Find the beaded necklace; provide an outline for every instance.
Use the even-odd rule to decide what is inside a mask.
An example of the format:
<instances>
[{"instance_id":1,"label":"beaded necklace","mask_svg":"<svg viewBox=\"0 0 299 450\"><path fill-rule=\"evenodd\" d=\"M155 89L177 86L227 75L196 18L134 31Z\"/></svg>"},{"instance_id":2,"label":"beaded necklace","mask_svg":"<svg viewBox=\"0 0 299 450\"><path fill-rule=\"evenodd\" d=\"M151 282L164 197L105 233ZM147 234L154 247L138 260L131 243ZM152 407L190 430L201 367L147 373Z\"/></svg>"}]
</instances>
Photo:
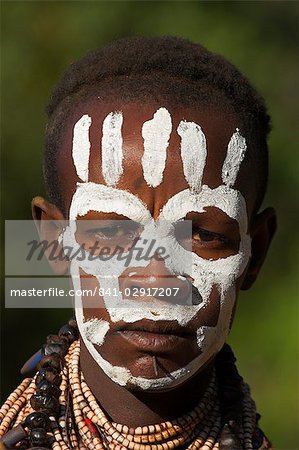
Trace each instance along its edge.
<instances>
[{"instance_id":1,"label":"beaded necklace","mask_svg":"<svg viewBox=\"0 0 299 450\"><path fill-rule=\"evenodd\" d=\"M161 450L184 449L190 450L253 449L252 438L256 423L256 410L248 388L236 371L231 350L227 345L222 351L210 382L199 404L190 412L174 420L148 426L133 428L111 422L99 405L85 381L79 365L80 353L80 344L74 322L70 321L68 326L62 327L58 336L49 336L41 352L41 360L38 365L38 373L32 378L26 378L8 398L0 411L0 435L3 448L14 446L19 449L38 448L51 448L55 450L86 449L105 450ZM224 408L225 396L228 401L229 407ZM229 371L229 379L227 384L224 377ZM225 384L225 388L220 391L221 384ZM232 440L231 447L226 445ZM222 379L217 380L220 373Z\"/></svg>"}]
</instances>

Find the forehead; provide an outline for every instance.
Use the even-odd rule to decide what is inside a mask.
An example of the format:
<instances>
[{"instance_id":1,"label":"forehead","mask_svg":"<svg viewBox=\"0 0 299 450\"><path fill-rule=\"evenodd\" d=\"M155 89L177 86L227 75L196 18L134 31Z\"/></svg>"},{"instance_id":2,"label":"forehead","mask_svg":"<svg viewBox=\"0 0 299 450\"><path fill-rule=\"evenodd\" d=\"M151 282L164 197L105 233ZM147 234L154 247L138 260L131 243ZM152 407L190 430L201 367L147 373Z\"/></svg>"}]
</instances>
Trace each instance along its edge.
<instances>
[{"instance_id":1,"label":"forehead","mask_svg":"<svg viewBox=\"0 0 299 450\"><path fill-rule=\"evenodd\" d=\"M83 115L88 115L91 119L91 124L89 130L90 152L88 181L100 184L106 184L102 172L102 143L103 123L108 114L112 112L122 112L123 120L121 131L122 137L123 163L123 172L116 187L130 192L138 196L148 207L154 215L164 206L168 199L189 186L184 175L181 153L181 139L177 131L179 124L183 120L197 124L201 127L206 139L207 151L207 157L203 175L203 183L213 188L222 184L221 172L230 138L239 126L236 116L230 111L219 110L214 107L194 108L177 105L170 105L165 102L153 102L146 104L116 101L112 102L104 102L97 97L76 107L68 118L65 126L57 159L58 170L61 183L61 189L67 210L76 189L76 184L79 180L74 166L72 154L74 126ZM142 135L142 130L145 122L152 120L154 115L159 108L166 108L169 112L171 120L171 131L167 148L165 165L161 182L155 189L146 182L142 162L142 158L144 154L144 139ZM251 206L250 190L241 170L240 175L237 180L236 186L246 198L248 210ZM160 152L159 147L155 151Z\"/></svg>"}]
</instances>

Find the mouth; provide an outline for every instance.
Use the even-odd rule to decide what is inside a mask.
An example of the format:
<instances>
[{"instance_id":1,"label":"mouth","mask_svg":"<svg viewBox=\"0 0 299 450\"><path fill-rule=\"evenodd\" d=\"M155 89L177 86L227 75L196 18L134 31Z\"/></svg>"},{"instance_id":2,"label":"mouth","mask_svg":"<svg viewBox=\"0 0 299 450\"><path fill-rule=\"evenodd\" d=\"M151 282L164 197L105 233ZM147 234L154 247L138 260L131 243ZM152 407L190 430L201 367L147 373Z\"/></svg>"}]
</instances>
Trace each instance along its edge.
<instances>
[{"instance_id":1,"label":"mouth","mask_svg":"<svg viewBox=\"0 0 299 450\"><path fill-rule=\"evenodd\" d=\"M165 353L170 352L179 346L186 344L186 341L191 341L194 337L194 333L189 332L185 329L174 322L164 321L159 321L155 322L150 320L143 320L128 324L127 323L119 327L115 332L131 345L141 351L156 353Z\"/></svg>"}]
</instances>

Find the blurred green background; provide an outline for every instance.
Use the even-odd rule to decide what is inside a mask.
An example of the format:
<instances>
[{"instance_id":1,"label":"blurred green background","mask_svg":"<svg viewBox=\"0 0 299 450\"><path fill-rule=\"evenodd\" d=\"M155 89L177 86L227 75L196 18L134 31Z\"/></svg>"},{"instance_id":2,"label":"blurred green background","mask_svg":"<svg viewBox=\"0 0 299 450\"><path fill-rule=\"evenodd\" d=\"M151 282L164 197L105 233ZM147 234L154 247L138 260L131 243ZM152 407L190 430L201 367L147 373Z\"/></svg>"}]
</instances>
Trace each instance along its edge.
<instances>
[{"instance_id":1,"label":"blurred green background","mask_svg":"<svg viewBox=\"0 0 299 450\"><path fill-rule=\"evenodd\" d=\"M41 159L45 121L44 107L50 90L68 64L84 54L87 50L99 46L119 37L133 35L177 35L202 43L210 49L224 55L239 67L265 97L273 118L273 130L270 141L271 173L269 188L265 204L276 206L279 219L279 229L261 276L252 290L241 295L236 321L230 339L239 361L239 369L251 386L259 410L262 414L262 426L271 438L277 450L299 449L298 429L298 361L299 325L297 252L298 246L298 183L297 139L298 105L298 2L228 2L145 2L56 1L28 2L2 2L2 178L2 217L6 219L30 219L30 199L37 194L44 195L41 171ZM2 333L1 380L3 399L21 379L18 370L26 359L41 346L47 334L55 332L70 315L70 310L10 310L2 308Z\"/></svg>"}]
</instances>

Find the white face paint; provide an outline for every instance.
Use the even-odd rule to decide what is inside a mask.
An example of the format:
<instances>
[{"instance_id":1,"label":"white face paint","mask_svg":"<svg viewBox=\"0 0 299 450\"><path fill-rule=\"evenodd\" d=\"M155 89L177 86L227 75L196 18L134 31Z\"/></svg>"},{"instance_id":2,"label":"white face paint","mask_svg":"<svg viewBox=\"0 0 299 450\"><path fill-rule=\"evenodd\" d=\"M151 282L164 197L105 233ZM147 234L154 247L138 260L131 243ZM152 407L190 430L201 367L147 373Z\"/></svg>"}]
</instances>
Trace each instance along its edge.
<instances>
[{"instance_id":1,"label":"white face paint","mask_svg":"<svg viewBox=\"0 0 299 450\"><path fill-rule=\"evenodd\" d=\"M234 185L239 171L240 165L244 158L247 146L246 147L246 142L245 138L241 136L238 128L231 138L228 146L226 159L225 159L222 170L222 179L224 183L230 187Z\"/></svg>"},{"instance_id":2,"label":"white face paint","mask_svg":"<svg viewBox=\"0 0 299 450\"><path fill-rule=\"evenodd\" d=\"M123 117L121 113L110 113L105 119L103 123L102 150L102 171L105 182L109 186L115 186L123 172L122 163L123 156L122 147L122 135L121 130L123 121Z\"/></svg>"},{"instance_id":3,"label":"white face paint","mask_svg":"<svg viewBox=\"0 0 299 450\"><path fill-rule=\"evenodd\" d=\"M181 156L183 164L183 168L184 174L192 192L197 193L201 191L203 173L206 161L207 152L205 135L202 131L200 126L192 122L181 121L177 129L178 133L181 138Z\"/></svg>"},{"instance_id":4,"label":"white face paint","mask_svg":"<svg viewBox=\"0 0 299 450\"><path fill-rule=\"evenodd\" d=\"M96 345L102 345L104 341L105 336L109 329L109 325L107 322L100 319L95 318L88 321L84 322L83 326L84 334L89 342Z\"/></svg>"},{"instance_id":5,"label":"white face paint","mask_svg":"<svg viewBox=\"0 0 299 450\"><path fill-rule=\"evenodd\" d=\"M74 163L78 177L84 182L87 182L89 173L88 170L90 150L89 131L91 124L91 118L87 115L83 115L77 123L75 124L73 134L73 150L72 154Z\"/></svg>"},{"instance_id":6,"label":"white face paint","mask_svg":"<svg viewBox=\"0 0 299 450\"><path fill-rule=\"evenodd\" d=\"M168 145L168 143L172 129L171 117L167 109L161 108L155 112L153 119L144 123L142 129L142 134L144 141L144 154L142 158L142 163L145 181L152 187L157 187L162 182L163 174L165 168L166 156L166 152Z\"/></svg>"},{"instance_id":7,"label":"white face paint","mask_svg":"<svg viewBox=\"0 0 299 450\"><path fill-rule=\"evenodd\" d=\"M159 300L145 303L137 299L133 301L125 298L120 294L115 297L103 297L111 322L135 322L142 319L176 321L182 326L187 325L200 311L208 305L213 288L218 289L220 300L220 311L216 327L200 326L197 331L197 343L200 351L198 356L186 366L174 371L167 377L151 379L133 376L129 368L113 365L98 352L94 346L103 344L110 325L107 321L94 318L85 322L81 295L75 297L76 316L80 333L89 352L105 373L115 382L123 386L130 384L143 389L160 389L179 384L193 374L221 349L228 335L231 317L235 301L235 281L243 273L250 256L250 238L247 233L247 215L245 201L240 192L233 188L246 148L246 141L237 131L230 140L222 171L223 184L213 189L201 183L207 155L206 139L199 125L192 122L180 121L177 131L181 139L181 153L184 175L190 187L171 197L162 209L159 217L155 222L144 203L136 196L126 191L90 182L78 183L70 208L70 223L64 234L63 243L77 251L80 247L75 238L77 217L85 215L88 211L115 212L141 224L143 229L140 239L151 241L156 237L158 244L151 249L154 255L157 245L165 247L168 257L164 262L169 272L181 279L190 275L202 298L201 304L173 305ZM215 260L207 260L183 248L176 240L173 230L173 224L184 218L190 212L204 212L207 207L216 207L238 222L240 234L240 246L237 254ZM167 148L172 126L169 112L164 108L160 108L154 115L153 119L143 124L142 131L144 142L144 154L142 160L145 180L153 187L161 183L165 166ZM122 146L121 130L122 116L118 113L110 113L103 122L103 159L106 163L103 173L107 184L115 184L121 174ZM75 291L81 289L80 269L91 275L95 276L100 287L105 291L108 287L115 292L119 292L119 277L126 268L124 262L112 257L108 262L98 259L81 261L73 259L71 263L71 273ZM74 126L73 156L78 176L82 179L83 167L86 174L86 161L89 156L90 145L86 141L86 125L82 125L87 116L83 116ZM135 268L148 266L148 261L135 260L133 256L130 266ZM82 135L82 145L78 140Z\"/></svg>"}]
</instances>

